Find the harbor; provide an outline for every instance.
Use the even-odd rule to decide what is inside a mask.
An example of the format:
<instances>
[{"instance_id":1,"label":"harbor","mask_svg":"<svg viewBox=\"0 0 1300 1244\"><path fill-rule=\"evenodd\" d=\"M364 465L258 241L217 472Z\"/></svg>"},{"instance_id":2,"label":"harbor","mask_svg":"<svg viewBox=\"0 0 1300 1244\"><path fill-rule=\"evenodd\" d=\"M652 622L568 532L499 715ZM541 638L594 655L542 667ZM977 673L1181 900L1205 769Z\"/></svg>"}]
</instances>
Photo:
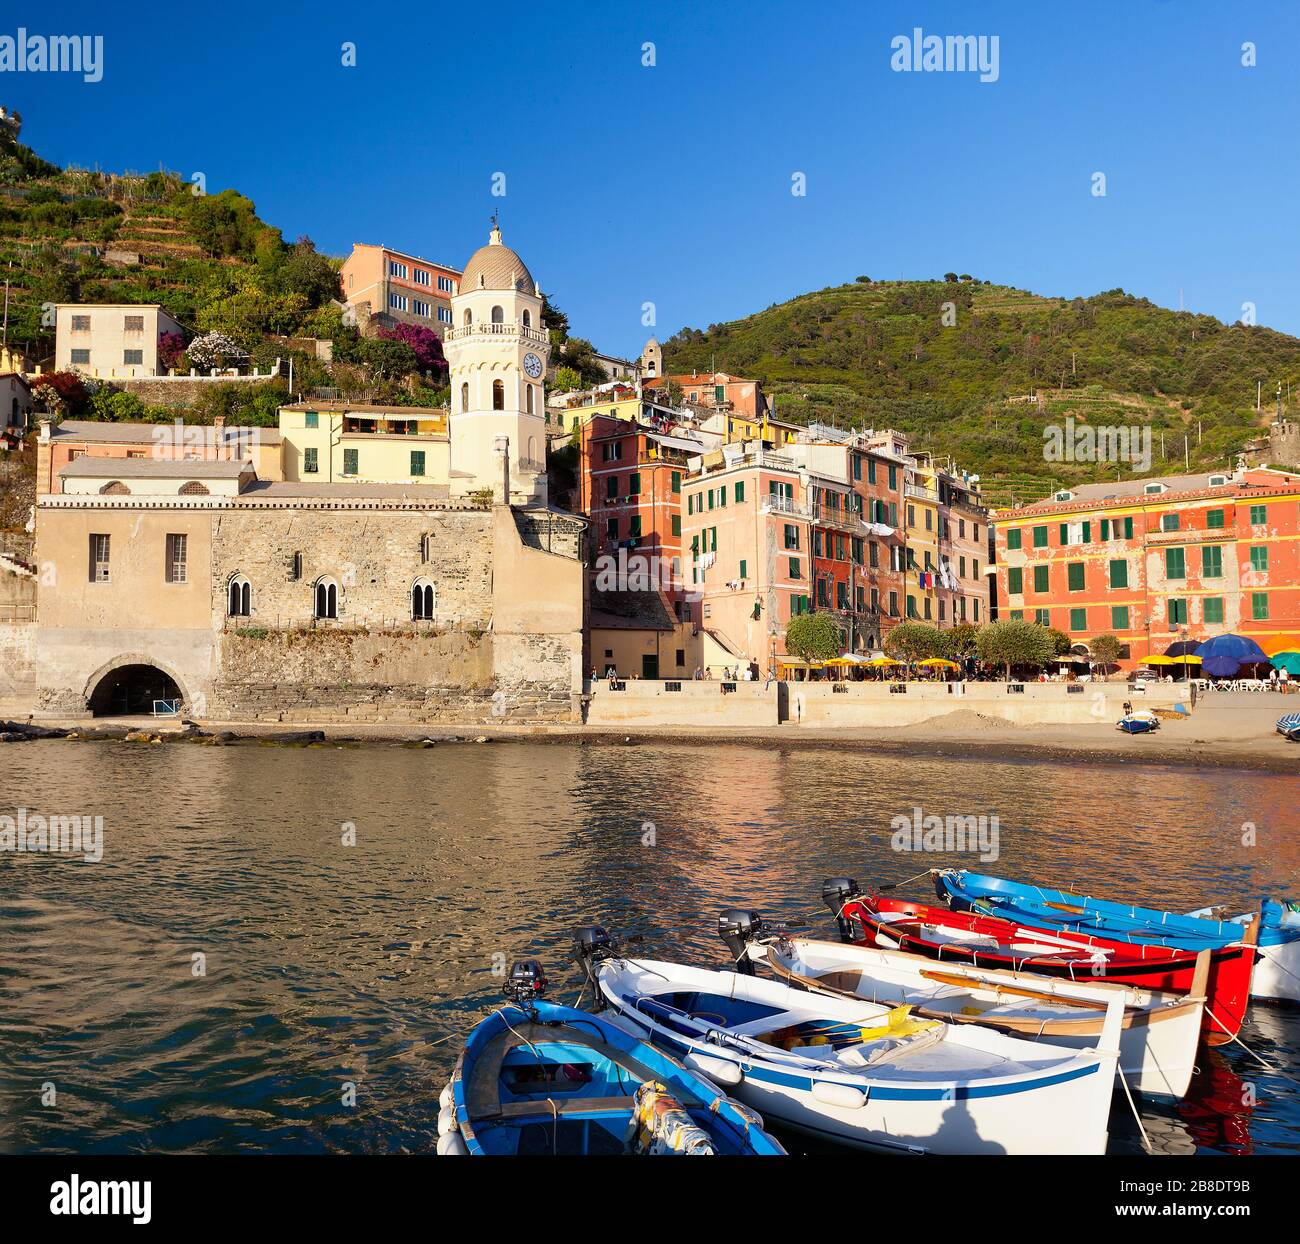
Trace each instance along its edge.
<instances>
[{"instance_id":1,"label":"harbor","mask_svg":"<svg viewBox=\"0 0 1300 1244\"><path fill-rule=\"evenodd\" d=\"M0 1037L0 1079L33 1091L11 1093L0 1143L7 1152L430 1153L438 1144L438 1100L473 1026L500 1005L508 967L518 959L542 962L556 1003L575 1003L585 979L570 953L573 928L599 923L620 939L639 935L636 957L726 970L731 957L716 935L719 912L737 907L806 926L807 936L835 941L835 921L820 897L823 878L839 872L882 887L938 867L962 867L1190 910L1215 901L1244 908L1287 891L1300 863L1293 778L1268 772L1128 762L1122 788L1098 768L1046 760L887 754L814 746L715 743L710 749L662 740L527 741L473 746L472 739L417 749L371 741L303 745L156 746L45 739L5 749L12 785L32 811L104 816L101 862L32 853L7 855L0 868L4 1005L18 1019ZM1175 1101L1135 1094L1141 1130L1118 1094L1108 1124L1108 1154L1293 1154L1300 1146L1300 1117L1290 1081L1300 1063L1300 1008L1252 1001L1237 1041L1201 1050L1186 1093ZM974 853L904 849L891 822L923 814L979 816L998 827L997 860L982 864ZM774 1125L789 1153L839 1151ZM937 903L928 877L899 892L902 897ZM41 1108L38 1090L47 1080L59 1085L59 1111Z\"/></svg>"}]
</instances>

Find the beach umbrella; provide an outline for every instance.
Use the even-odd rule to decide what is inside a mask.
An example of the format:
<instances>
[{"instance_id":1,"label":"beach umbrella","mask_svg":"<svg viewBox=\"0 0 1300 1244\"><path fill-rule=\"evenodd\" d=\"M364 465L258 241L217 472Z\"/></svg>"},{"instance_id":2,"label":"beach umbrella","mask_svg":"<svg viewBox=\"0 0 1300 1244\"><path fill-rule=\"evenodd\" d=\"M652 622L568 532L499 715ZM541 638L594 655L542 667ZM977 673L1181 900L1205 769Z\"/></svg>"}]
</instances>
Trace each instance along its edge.
<instances>
[{"instance_id":1,"label":"beach umbrella","mask_svg":"<svg viewBox=\"0 0 1300 1244\"><path fill-rule=\"evenodd\" d=\"M1179 641L1172 644L1165 650L1164 655L1173 658L1178 658L1196 654L1201 645L1201 641Z\"/></svg>"},{"instance_id":2,"label":"beach umbrella","mask_svg":"<svg viewBox=\"0 0 1300 1244\"><path fill-rule=\"evenodd\" d=\"M1300 652L1300 635L1284 635L1279 637L1264 647L1270 657L1285 653Z\"/></svg>"},{"instance_id":3,"label":"beach umbrella","mask_svg":"<svg viewBox=\"0 0 1300 1244\"><path fill-rule=\"evenodd\" d=\"M874 657L864 663L867 667L874 668L881 668L897 666L902 663L886 657Z\"/></svg>"},{"instance_id":4,"label":"beach umbrella","mask_svg":"<svg viewBox=\"0 0 1300 1244\"><path fill-rule=\"evenodd\" d=\"M948 659L935 657L921 660L916 664L923 667L944 668L958 670L961 668L958 663Z\"/></svg>"},{"instance_id":5,"label":"beach umbrella","mask_svg":"<svg viewBox=\"0 0 1300 1244\"><path fill-rule=\"evenodd\" d=\"M1203 671L1215 677L1234 677L1243 666L1268 662L1268 657L1254 640L1234 633L1227 633L1203 642L1196 652L1201 659Z\"/></svg>"},{"instance_id":6,"label":"beach umbrella","mask_svg":"<svg viewBox=\"0 0 1300 1244\"><path fill-rule=\"evenodd\" d=\"M1157 665L1162 666L1175 664L1174 658L1163 655L1156 654L1143 659L1142 663L1149 665Z\"/></svg>"},{"instance_id":7,"label":"beach umbrella","mask_svg":"<svg viewBox=\"0 0 1300 1244\"><path fill-rule=\"evenodd\" d=\"M1278 670L1286 670L1289 675L1300 678L1300 650L1275 653L1270 659L1270 663Z\"/></svg>"}]
</instances>

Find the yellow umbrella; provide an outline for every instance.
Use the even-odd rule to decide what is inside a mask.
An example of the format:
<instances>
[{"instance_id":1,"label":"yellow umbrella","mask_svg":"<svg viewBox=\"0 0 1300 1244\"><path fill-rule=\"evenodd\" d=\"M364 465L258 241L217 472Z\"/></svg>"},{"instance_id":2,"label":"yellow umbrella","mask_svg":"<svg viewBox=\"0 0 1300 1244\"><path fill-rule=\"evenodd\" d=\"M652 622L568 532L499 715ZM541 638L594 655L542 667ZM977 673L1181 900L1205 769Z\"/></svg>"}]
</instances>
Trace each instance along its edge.
<instances>
[{"instance_id":1,"label":"yellow umbrella","mask_svg":"<svg viewBox=\"0 0 1300 1244\"><path fill-rule=\"evenodd\" d=\"M1150 665L1171 665L1178 662L1175 658L1162 655L1154 655L1143 659L1142 663Z\"/></svg>"},{"instance_id":2,"label":"yellow umbrella","mask_svg":"<svg viewBox=\"0 0 1300 1244\"><path fill-rule=\"evenodd\" d=\"M942 658L927 658L916 663L920 666L952 669L956 670L961 668L959 664L948 659Z\"/></svg>"},{"instance_id":3,"label":"yellow umbrella","mask_svg":"<svg viewBox=\"0 0 1300 1244\"><path fill-rule=\"evenodd\" d=\"M886 657L877 657L869 660L864 663L866 667L875 668L882 668L896 666L902 663Z\"/></svg>"},{"instance_id":4,"label":"yellow umbrella","mask_svg":"<svg viewBox=\"0 0 1300 1244\"><path fill-rule=\"evenodd\" d=\"M850 666L859 663L845 656L828 659L823 663L827 666Z\"/></svg>"}]
</instances>

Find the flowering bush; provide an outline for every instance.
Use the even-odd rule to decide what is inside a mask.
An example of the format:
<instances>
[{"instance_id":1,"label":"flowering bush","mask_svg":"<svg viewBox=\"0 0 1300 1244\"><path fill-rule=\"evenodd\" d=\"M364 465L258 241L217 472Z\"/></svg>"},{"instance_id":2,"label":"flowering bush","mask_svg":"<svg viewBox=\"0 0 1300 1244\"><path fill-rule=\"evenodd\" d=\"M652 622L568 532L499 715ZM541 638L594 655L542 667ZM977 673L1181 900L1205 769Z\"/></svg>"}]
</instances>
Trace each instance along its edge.
<instances>
[{"instance_id":1,"label":"flowering bush","mask_svg":"<svg viewBox=\"0 0 1300 1244\"><path fill-rule=\"evenodd\" d=\"M205 372L211 368L227 366L228 362L244 357L244 352L232 338L221 332L213 331L196 338L190 344L185 353L192 368Z\"/></svg>"},{"instance_id":2,"label":"flowering bush","mask_svg":"<svg viewBox=\"0 0 1300 1244\"><path fill-rule=\"evenodd\" d=\"M159 335L157 347L158 361L160 366L167 369L175 368L179 363L182 356L185 352L185 343L183 334L176 332L166 332Z\"/></svg>"},{"instance_id":3,"label":"flowering bush","mask_svg":"<svg viewBox=\"0 0 1300 1244\"><path fill-rule=\"evenodd\" d=\"M422 373L445 374L448 369L443 353L441 339L430 329L420 325L398 324L391 328L381 328L378 333L379 338L401 342L411 347L415 355L417 366Z\"/></svg>"}]
</instances>

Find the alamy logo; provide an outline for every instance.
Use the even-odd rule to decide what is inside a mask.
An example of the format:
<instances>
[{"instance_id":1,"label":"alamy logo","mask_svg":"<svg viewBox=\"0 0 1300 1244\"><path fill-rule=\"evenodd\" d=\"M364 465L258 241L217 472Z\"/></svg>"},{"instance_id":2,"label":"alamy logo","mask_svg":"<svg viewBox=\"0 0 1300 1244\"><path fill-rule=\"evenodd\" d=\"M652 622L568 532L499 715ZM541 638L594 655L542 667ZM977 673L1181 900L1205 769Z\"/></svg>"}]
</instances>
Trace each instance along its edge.
<instances>
[{"instance_id":1,"label":"alamy logo","mask_svg":"<svg viewBox=\"0 0 1300 1244\"><path fill-rule=\"evenodd\" d=\"M0 34L0 72L53 72L80 73L86 83L97 83L103 78L103 35L30 35L25 27L19 27L16 36Z\"/></svg>"},{"instance_id":2,"label":"alamy logo","mask_svg":"<svg viewBox=\"0 0 1300 1244\"><path fill-rule=\"evenodd\" d=\"M51 1184L50 1213L54 1215L79 1215L96 1216L105 1215L130 1216L134 1224L143 1225L151 1222L151 1182L136 1180L125 1181L89 1180L83 1182L76 1173L68 1180L60 1180Z\"/></svg>"},{"instance_id":3,"label":"alamy logo","mask_svg":"<svg viewBox=\"0 0 1300 1244\"><path fill-rule=\"evenodd\" d=\"M998 815L925 815L921 806L914 806L911 815L901 814L891 818L891 846L894 851L924 853L952 853L975 852L982 863L995 862L999 856L1000 830Z\"/></svg>"},{"instance_id":4,"label":"alamy logo","mask_svg":"<svg viewBox=\"0 0 1300 1244\"><path fill-rule=\"evenodd\" d=\"M18 808L14 816L0 815L0 853L81 854L85 862L97 863L103 859L104 818L100 816L30 814L26 808Z\"/></svg>"},{"instance_id":5,"label":"alamy logo","mask_svg":"<svg viewBox=\"0 0 1300 1244\"><path fill-rule=\"evenodd\" d=\"M1144 474L1149 471L1152 461L1152 439L1150 426L1102 426L1076 425L1074 416L1067 416L1064 426L1053 424L1043 428L1044 447L1043 454L1045 461L1091 463L1128 462L1133 472Z\"/></svg>"},{"instance_id":6,"label":"alamy logo","mask_svg":"<svg viewBox=\"0 0 1300 1244\"><path fill-rule=\"evenodd\" d=\"M996 35L926 35L919 26L909 35L897 35L891 41L890 67L896 72L977 72L982 83L997 82L1000 72L1000 38Z\"/></svg>"}]
</instances>

